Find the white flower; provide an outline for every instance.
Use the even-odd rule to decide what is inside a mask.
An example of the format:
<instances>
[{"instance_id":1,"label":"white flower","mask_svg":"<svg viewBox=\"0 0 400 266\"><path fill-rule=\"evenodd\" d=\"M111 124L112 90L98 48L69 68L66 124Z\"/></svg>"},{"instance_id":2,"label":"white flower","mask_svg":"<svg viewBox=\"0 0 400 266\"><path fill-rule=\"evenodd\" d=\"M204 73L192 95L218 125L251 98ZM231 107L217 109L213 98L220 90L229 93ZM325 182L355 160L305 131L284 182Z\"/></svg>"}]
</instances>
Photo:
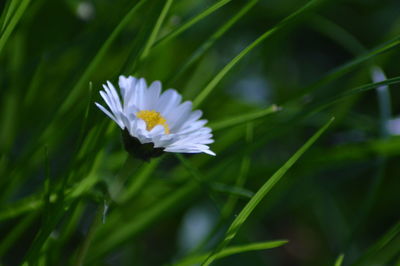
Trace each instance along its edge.
<instances>
[{"instance_id":1,"label":"white flower","mask_svg":"<svg viewBox=\"0 0 400 266\"><path fill-rule=\"evenodd\" d=\"M199 153L203 152L211 155L215 155L206 144L213 143L211 129L204 126L208 120L199 120L202 115L200 110L192 111L192 102L188 101L181 103L182 96L175 90L169 89L161 94L161 83L157 80L148 87L144 78L139 79L132 77L119 76L119 85L122 97L122 102L114 86L109 82L103 85L104 91L100 91L101 95L110 110L108 110L98 103L95 103L103 112L118 124L120 128L129 134L129 136L137 139L142 144L152 143L155 148L160 148L166 152L193 153Z\"/></svg>"}]
</instances>

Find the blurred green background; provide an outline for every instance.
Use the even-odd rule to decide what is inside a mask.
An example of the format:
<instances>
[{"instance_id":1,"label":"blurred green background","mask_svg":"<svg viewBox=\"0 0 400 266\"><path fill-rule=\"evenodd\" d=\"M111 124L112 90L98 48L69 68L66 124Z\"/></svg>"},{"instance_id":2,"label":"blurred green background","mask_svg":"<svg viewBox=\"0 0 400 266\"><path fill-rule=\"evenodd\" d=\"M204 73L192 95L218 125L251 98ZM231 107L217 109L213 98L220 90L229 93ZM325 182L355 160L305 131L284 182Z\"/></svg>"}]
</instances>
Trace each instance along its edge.
<instances>
[{"instance_id":1,"label":"blurred green background","mask_svg":"<svg viewBox=\"0 0 400 266\"><path fill-rule=\"evenodd\" d=\"M273 249L244 252L216 260L214 265L336 265L396 265L400 265L400 156L400 96L399 90L400 56L400 0L307 1L303 0L216 1L106 0L89 1L67 0L2 0L0 26L0 265L18 265L24 262L35 265L183 265L184 260L206 254L218 246L231 223L258 189L323 125L332 117L337 118L321 137L278 182L247 219L230 245L244 245L262 241L286 240ZM131 162L125 182L116 178L127 156L122 147L118 128L94 106L94 101L102 102L98 92L106 81L116 82L121 74L162 81L164 89L174 88L183 94L186 100L196 100L215 132L215 143L210 145L217 157L201 154L178 156L167 154L150 162ZM373 82L383 82L385 78L372 79L372 74L381 71L390 79L377 90ZM232 68L219 72L241 52L245 51ZM260 36L264 36L254 47L249 45ZM267 109L273 104L280 106L279 110ZM204 88L211 88L209 95L204 93ZM208 96L202 102L198 95ZM344 253L344 261L336 259Z\"/></svg>"}]
</instances>

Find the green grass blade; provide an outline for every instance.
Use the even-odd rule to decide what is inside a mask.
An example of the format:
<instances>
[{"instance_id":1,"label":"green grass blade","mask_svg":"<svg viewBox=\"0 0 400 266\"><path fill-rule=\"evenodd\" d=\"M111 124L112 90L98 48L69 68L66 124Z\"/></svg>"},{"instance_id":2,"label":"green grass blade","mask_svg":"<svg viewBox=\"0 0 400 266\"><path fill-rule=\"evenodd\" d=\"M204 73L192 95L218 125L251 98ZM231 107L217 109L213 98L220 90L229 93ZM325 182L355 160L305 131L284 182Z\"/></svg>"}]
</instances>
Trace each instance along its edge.
<instances>
[{"instance_id":1,"label":"green grass blade","mask_svg":"<svg viewBox=\"0 0 400 266\"><path fill-rule=\"evenodd\" d=\"M214 227L197 245L190 253L191 254L197 253L202 250L208 244L210 240L214 238L217 233L224 227L227 220L232 214L239 199L233 192L229 197L226 202L221 209L221 213L219 217L219 220ZM250 169L250 162L251 164L250 154L245 153L241 161L240 166L239 173L234 184L235 188L243 189ZM253 143L254 123L249 122L251 123L247 123L246 130L246 134L245 139L247 144ZM248 191L252 194L247 194L251 197L255 194L251 191Z\"/></svg>"},{"instance_id":2,"label":"green grass blade","mask_svg":"<svg viewBox=\"0 0 400 266\"><path fill-rule=\"evenodd\" d=\"M221 37L240 19L259 1L257 0L253 0L248 2L240 9L238 13L231 18L223 25L208 39L198 48L196 50L177 72L171 80L174 81L180 76L184 73L196 62L214 45L217 40Z\"/></svg>"},{"instance_id":3,"label":"green grass blade","mask_svg":"<svg viewBox=\"0 0 400 266\"><path fill-rule=\"evenodd\" d=\"M253 243L245 245L235 246L229 247L224 250L216 255L216 259L218 259L233 255L251 251L265 250L279 247L284 245L289 242L286 240L278 240L274 241L269 241L265 242ZM209 253L200 255L193 256L186 258L179 262L172 264L178 266L187 266L194 265L199 263L205 259L210 255Z\"/></svg>"},{"instance_id":4,"label":"green grass blade","mask_svg":"<svg viewBox=\"0 0 400 266\"><path fill-rule=\"evenodd\" d=\"M142 53L140 57L140 60L143 60L148 55L150 50L154 43L156 39L162 24L173 2L173 0L167 0L153 29L145 45Z\"/></svg>"},{"instance_id":5,"label":"green grass blade","mask_svg":"<svg viewBox=\"0 0 400 266\"><path fill-rule=\"evenodd\" d=\"M9 24L6 26L0 37L0 53L1 53L7 41L15 27L22 17L25 11L30 3L30 0L22 0L14 14L9 20L10 20Z\"/></svg>"},{"instance_id":6,"label":"green grass blade","mask_svg":"<svg viewBox=\"0 0 400 266\"><path fill-rule=\"evenodd\" d=\"M158 158L160 159L154 159L147 164L142 167L141 171L137 174L132 182L133 183L128 184L117 201L121 203L125 202L130 199L140 191L146 183L153 172L160 163L162 159L163 158Z\"/></svg>"},{"instance_id":7,"label":"green grass blade","mask_svg":"<svg viewBox=\"0 0 400 266\"><path fill-rule=\"evenodd\" d=\"M336 260L334 264L334 266L342 266L342 265L344 258L344 254L340 254Z\"/></svg>"},{"instance_id":8,"label":"green grass blade","mask_svg":"<svg viewBox=\"0 0 400 266\"><path fill-rule=\"evenodd\" d=\"M363 85L357 87L346 91L340 94L339 95L329 99L315 105L310 109L312 109L311 113L315 113L329 106L345 99L348 97L374 89L382 86L400 83L400 76L392 78L390 78L383 81L370 83Z\"/></svg>"},{"instance_id":9,"label":"green grass blade","mask_svg":"<svg viewBox=\"0 0 400 266\"><path fill-rule=\"evenodd\" d=\"M165 216L173 215L176 211L181 209L191 203L193 199L199 195L201 191L201 187L197 181L190 179L190 181L175 189L173 189L153 206L149 207L142 211L140 215L135 215L121 224L120 217L116 216L113 222L110 216L109 220L98 233L94 242L97 243L94 247L90 260L95 260L133 238L138 234ZM227 167L232 161L226 158L219 166L220 169L212 169L213 171L208 171L206 178L209 180L216 177L216 173ZM108 234L109 230L113 230L113 234Z\"/></svg>"},{"instance_id":10,"label":"green grass blade","mask_svg":"<svg viewBox=\"0 0 400 266\"><path fill-rule=\"evenodd\" d=\"M217 85L225 76L241 59L262 42L269 37L279 30L291 23L295 21L302 15L307 11L308 11L317 4L321 2L321 0L312 0L302 7L284 19L274 27L267 31L245 48L226 65L220 70L217 74L206 86L195 99L193 102L194 107L198 107L213 90Z\"/></svg>"},{"instance_id":11,"label":"green grass blade","mask_svg":"<svg viewBox=\"0 0 400 266\"><path fill-rule=\"evenodd\" d=\"M368 249L361 258L360 257L353 265L359 266L364 265L387 265L386 263L390 260L395 256L399 254L400 250L400 222L397 222L394 226Z\"/></svg>"},{"instance_id":12,"label":"green grass blade","mask_svg":"<svg viewBox=\"0 0 400 266\"><path fill-rule=\"evenodd\" d=\"M151 224L158 218L160 217L167 211L171 212L171 209L176 208L185 203L185 199L198 193L198 184L195 182L190 182L189 184L178 190L168 197L159 202L157 205L143 212L135 218L134 222L128 223L114 231L113 234L108 234L106 229L103 233L107 234L104 237L100 232L94 242L98 244L94 248L95 252L91 252L91 259L101 256L128 240L133 235L139 232Z\"/></svg>"},{"instance_id":13,"label":"green grass blade","mask_svg":"<svg viewBox=\"0 0 400 266\"><path fill-rule=\"evenodd\" d=\"M387 42L365 53L342 65L334 69L327 74L323 77L313 84L302 89L300 93L293 98L298 99L303 95L305 95L314 91L326 84L337 79L352 70L356 67L370 59L374 57L387 52L397 47L400 43L400 35L399 35Z\"/></svg>"},{"instance_id":14,"label":"green grass blade","mask_svg":"<svg viewBox=\"0 0 400 266\"><path fill-rule=\"evenodd\" d=\"M351 53L355 55L359 55L366 52L366 48L351 34L343 28L326 18L318 15L314 15L309 17L309 26L313 28L322 34L327 36L342 46Z\"/></svg>"},{"instance_id":15,"label":"green grass blade","mask_svg":"<svg viewBox=\"0 0 400 266\"><path fill-rule=\"evenodd\" d=\"M214 203L217 208L219 209L218 201L214 193L214 189L212 188L210 183L208 181L192 163L181 154L178 153L174 155L179 159L179 160L185 168L190 175L203 187L205 192L207 192L210 198Z\"/></svg>"},{"instance_id":16,"label":"green grass blade","mask_svg":"<svg viewBox=\"0 0 400 266\"><path fill-rule=\"evenodd\" d=\"M224 249L236 235L240 228L242 226L253 211L261 201L269 192L280 180L284 175L302 155L306 152L327 129L333 121L334 119L332 118L307 141L286 163L268 179L266 183L261 187L246 205L231 224L226 233L225 237L215 250L203 263L203 265L209 265L216 259L216 255L224 250Z\"/></svg>"},{"instance_id":17,"label":"green grass blade","mask_svg":"<svg viewBox=\"0 0 400 266\"><path fill-rule=\"evenodd\" d=\"M0 26L1 24L0 33L0 37L4 30L7 26L17 7L17 0L11 0L7 2L0 19Z\"/></svg>"},{"instance_id":18,"label":"green grass blade","mask_svg":"<svg viewBox=\"0 0 400 266\"><path fill-rule=\"evenodd\" d=\"M89 191L92 187L98 183L100 179L97 172L101 164L103 164L104 155L103 151L96 153L96 157L90 171L86 177L78 182L73 186L65 192L66 196L66 201L70 202L78 198ZM0 211L0 221L6 220L20 215L27 212L36 211L44 207L44 200L36 196L30 196L32 197L27 197L18 202L7 207ZM53 192L50 196L50 202L53 203L58 200L58 195Z\"/></svg>"},{"instance_id":19,"label":"green grass blade","mask_svg":"<svg viewBox=\"0 0 400 266\"><path fill-rule=\"evenodd\" d=\"M271 106L261 111L256 111L254 112L225 119L224 120L211 123L207 126L212 127L213 131L216 131L243 124L266 116L274 113L280 110L278 106L274 105Z\"/></svg>"},{"instance_id":20,"label":"green grass blade","mask_svg":"<svg viewBox=\"0 0 400 266\"><path fill-rule=\"evenodd\" d=\"M216 191L219 192L231 195L232 196L238 196L246 198L251 198L254 194L252 191L245 189L241 187L237 186L225 185L227 184L216 182L212 182L214 183L210 183L210 188L211 188Z\"/></svg>"},{"instance_id":21,"label":"green grass blade","mask_svg":"<svg viewBox=\"0 0 400 266\"><path fill-rule=\"evenodd\" d=\"M213 13L223 6L233 0L221 0L210 7L185 23L165 36L158 40L154 43L154 47L159 46L171 40L189 28L209 15Z\"/></svg>"},{"instance_id":22,"label":"green grass blade","mask_svg":"<svg viewBox=\"0 0 400 266\"><path fill-rule=\"evenodd\" d=\"M236 180L235 185L237 187L243 188L250 170L251 161L251 157L250 154L245 153L243 156L240 167L239 174ZM238 198L234 196L231 196L227 201L222 210L221 217L222 215L221 219L225 219L229 217L232 213L238 200ZM250 144L253 142L254 130L254 123L247 123L246 128L246 134L245 138L246 140L246 144Z\"/></svg>"},{"instance_id":23,"label":"green grass blade","mask_svg":"<svg viewBox=\"0 0 400 266\"><path fill-rule=\"evenodd\" d=\"M133 18L138 10L148 1L146 0L141 0L135 5L131 9L124 17L110 35L104 43L82 75L69 94L59 109L58 113L64 113L70 109L76 102L80 96L81 90L89 80L90 77L94 72L98 66L117 37Z\"/></svg>"},{"instance_id":24,"label":"green grass blade","mask_svg":"<svg viewBox=\"0 0 400 266\"><path fill-rule=\"evenodd\" d=\"M2 240L0 244L0 257L4 257L4 255L12 246L19 238L23 233L25 233L28 228L37 216L37 215L38 214L34 213L28 215L21 220L18 224L16 224L10 232L2 237Z\"/></svg>"}]
</instances>

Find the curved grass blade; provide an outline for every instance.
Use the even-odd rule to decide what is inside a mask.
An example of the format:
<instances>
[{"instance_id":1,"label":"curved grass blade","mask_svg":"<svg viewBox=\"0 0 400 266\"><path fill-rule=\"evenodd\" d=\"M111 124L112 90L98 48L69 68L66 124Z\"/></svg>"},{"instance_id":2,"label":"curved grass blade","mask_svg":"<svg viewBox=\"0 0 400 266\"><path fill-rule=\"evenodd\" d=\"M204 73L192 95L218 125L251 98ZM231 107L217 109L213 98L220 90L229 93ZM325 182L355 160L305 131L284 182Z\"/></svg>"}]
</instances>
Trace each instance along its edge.
<instances>
[{"instance_id":1,"label":"curved grass blade","mask_svg":"<svg viewBox=\"0 0 400 266\"><path fill-rule=\"evenodd\" d=\"M280 110L279 106L273 105L261 111L257 111L250 113L225 119L224 120L211 123L208 125L214 130L212 131L216 131L243 124L254 120L274 113Z\"/></svg>"},{"instance_id":2,"label":"curved grass blade","mask_svg":"<svg viewBox=\"0 0 400 266\"><path fill-rule=\"evenodd\" d=\"M225 237L207 259L204 261L202 265L209 265L217 258L217 254L223 251L226 247L236 235L239 230L253 211L258 205L261 201L269 192L280 180L284 175L305 152L313 145L316 141L327 129L333 121L334 119L332 118L307 141L286 163L267 180L267 181L256 193L237 216L228 229L225 235Z\"/></svg>"},{"instance_id":3,"label":"curved grass blade","mask_svg":"<svg viewBox=\"0 0 400 266\"><path fill-rule=\"evenodd\" d=\"M284 245L289 242L286 240L278 240L274 241L269 241L265 242L253 243L245 245L235 246L229 247L222 251L216 255L216 259L218 259L233 255L251 251L265 250L279 247ZM173 264L175 266L186 266L195 265L199 263L208 257L210 253L194 256L183 259L183 260Z\"/></svg>"},{"instance_id":4,"label":"curved grass blade","mask_svg":"<svg viewBox=\"0 0 400 266\"><path fill-rule=\"evenodd\" d=\"M380 114L380 118L381 138L388 138L390 134L386 125L391 118L392 114L391 97L388 85L383 85L376 88ZM377 83L387 80L386 75L380 67L374 66L376 67L371 68L371 75L373 82Z\"/></svg>"},{"instance_id":5,"label":"curved grass blade","mask_svg":"<svg viewBox=\"0 0 400 266\"><path fill-rule=\"evenodd\" d=\"M161 45L169 41L183 32L189 28L209 15L213 13L223 6L233 0L221 0L210 7L179 27L163 37L156 41L153 46L156 47Z\"/></svg>"},{"instance_id":6,"label":"curved grass blade","mask_svg":"<svg viewBox=\"0 0 400 266\"><path fill-rule=\"evenodd\" d=\"M327 36L339 44L351 53L355 55L359 55L367 52L366 48L351 34L343 28L326 18L315 14L310 17L308 21L309 26L313 28L322 34Z\"/></svg>"},{"instance_id":7,"label":"curved grass blade","mask_svg":"<svg viewBox=\"0 0 400 266\"><path fill-rule=\"evenodd\" d=\"M353 228L351 234L349 234L346 245L350 247L354 239L358 239L363 230L365 221L368 217L373 207L377 202L385 175L385 171L387 163L387 158L381 154L377 158L377 164L375 172L371 180L363 203L360 207L359 213L353 224ZM389 89L387 85L377 86L376 90L378 101L380 120L380 139L384 140L390 138L390 133L387 125L391 117L391 99ZM371 68L371 78L375 83L385 81L386 77L382 69L375 66Z\"/></svg>"},{"instance_id":8,"label":"curved grass blade","mask_svg":"<svg viewBox=\"0 0 400 266\"><path fill-rule=\"evenodd\" d=\"M242 58L263 41L272 35L279 30L288 25L292 23L301 17L307 11L308 11L322 1L320 0L312 0L302 7L284 19L274 27L263 34L245 48L226 65L220 70L217 74L206 86L195 99L193 102L194 108L198 107L213 90L216 86L223 78Z\"/></svg>"},{"instance_id":9,"label":"curved grass blade","mask_svg":"<svg viewBox=\"0 0 400 266\"><path fill-rule=\"evenodd\" d=\"M0 39L0 53L1 53L7 41L15 27L22 17L26 9L30 3L30 0L22 0L22 1L19 5L14 14L10 19L10 21L8 25L6 25L4 30L1 34Z\"/></svg>"}]
</instances>

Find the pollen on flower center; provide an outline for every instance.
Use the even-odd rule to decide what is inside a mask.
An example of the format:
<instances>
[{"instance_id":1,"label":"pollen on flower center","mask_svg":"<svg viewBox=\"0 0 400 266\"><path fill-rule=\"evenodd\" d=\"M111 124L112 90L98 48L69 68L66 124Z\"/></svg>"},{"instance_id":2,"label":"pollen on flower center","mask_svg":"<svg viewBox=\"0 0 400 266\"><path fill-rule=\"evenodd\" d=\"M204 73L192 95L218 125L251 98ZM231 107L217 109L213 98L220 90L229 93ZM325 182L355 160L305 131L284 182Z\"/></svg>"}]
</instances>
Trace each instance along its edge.
<instances>
[{"instance_id":1,"label":"pollen on flower center","mask_svg":"<svg viewBox=\"0 0 400 266\"><path fill-rule=\"evenodd\" d=\"M167 125L166 118L162 117L160 113L153 110L143 110L136 113L136 116L146 122L146 130L150 131L156 126L161 124L164 128L166 134L170 134L168 123Z\"/></svg>"}]
</instances>

